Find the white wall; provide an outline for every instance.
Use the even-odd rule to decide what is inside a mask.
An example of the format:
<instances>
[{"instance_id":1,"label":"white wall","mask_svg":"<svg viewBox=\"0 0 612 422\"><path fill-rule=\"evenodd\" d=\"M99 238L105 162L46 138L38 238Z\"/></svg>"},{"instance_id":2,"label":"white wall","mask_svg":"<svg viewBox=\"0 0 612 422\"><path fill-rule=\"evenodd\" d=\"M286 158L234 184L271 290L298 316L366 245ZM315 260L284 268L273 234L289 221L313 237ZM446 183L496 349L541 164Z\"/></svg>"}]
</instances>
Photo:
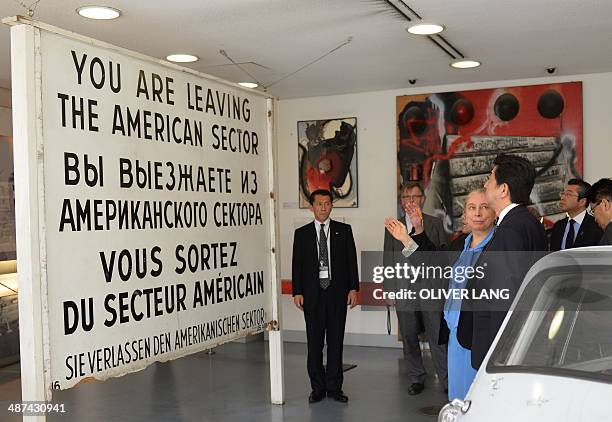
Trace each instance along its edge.
<instances>
[{"instance_id":1,"label":"white wall","mask_svg":"<svg viewBox=\"0 0 612 422\"><path fill-rule=\"evenodd\" d=\"M286 100L279 101L278 112L280 233L281 239L281 276L285 279L291 279L291 251L295 221L311 217L310 211L297 209L298 195L298 180L296 128L297 121L341 117L357 117L358 135L358 154L359 209L334 209L332 217L344 217L346 222L352 225L358 250L381 250L384 230L383 223L385 217L395 213L396 159L396 96L402 95L549 83L556 82L583 81L583 101L584 177L591 183L599 178L612 176L609 162L612 157L612 103L612 73L596 74L438 86ZM394 338L386 336L386 312L361 311L358 307L349 312L346 329L350 343L360 343L365 337L358 334L377 334L375 341L388 344ZM292 305L291 296L283 295L283 329L304 331L303 315ZM393 318L394 333L397 321Z\"/></svg>"}]
</instances>

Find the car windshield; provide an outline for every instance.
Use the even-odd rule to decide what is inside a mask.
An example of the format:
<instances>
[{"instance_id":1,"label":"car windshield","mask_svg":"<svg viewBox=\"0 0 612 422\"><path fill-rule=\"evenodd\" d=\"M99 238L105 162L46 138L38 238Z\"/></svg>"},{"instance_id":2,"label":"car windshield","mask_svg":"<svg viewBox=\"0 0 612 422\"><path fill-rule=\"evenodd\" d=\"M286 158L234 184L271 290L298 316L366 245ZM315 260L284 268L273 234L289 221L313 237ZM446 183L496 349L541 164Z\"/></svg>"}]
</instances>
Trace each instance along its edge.
<instances>
[{"instance_id":1,"label":"car windshield","mask_svg":"<svg viewBox=\"0 0 612 422\"><path fill-rule=\"evenodd\" d=\"M487 368L488 372L535 372L593 379L605 382L612 382L612 271L609 266L589 267L572 266L541 273L539 278L534 279L524 291L492 355Z\"/></svg>"}]
</instances>

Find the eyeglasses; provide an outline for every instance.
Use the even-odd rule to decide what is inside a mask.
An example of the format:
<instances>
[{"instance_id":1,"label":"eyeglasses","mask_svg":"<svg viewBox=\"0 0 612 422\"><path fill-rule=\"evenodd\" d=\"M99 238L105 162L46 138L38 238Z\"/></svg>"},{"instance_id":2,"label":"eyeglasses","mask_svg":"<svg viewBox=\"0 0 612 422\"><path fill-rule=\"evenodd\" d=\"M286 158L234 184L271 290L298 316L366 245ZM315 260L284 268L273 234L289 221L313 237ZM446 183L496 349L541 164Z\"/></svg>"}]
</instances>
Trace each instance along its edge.
<instances>
[{"instance_id":1,"label":"eyeglasses","mask_svg":"<svg viewBox=\"0 0 612 422\"><path fill-rule=\"evenodd\" d=\"M404 200L414 201L418 200L418 199L423 197L423 195L402 195L400 198Z\"/></svg>"},{"instance_id":2,"label":"eyeglasses","mask_svg":"<svg viewBox=\"0 0 612 422\"><path fill-rule=\"evenodd\" d=\"M597 206L600 205L603 200L600 200L594 204L589 206L586 211L590 216L594 216L594 211Z\"/></svg>"},{"instance_id":3,"label":"eyeglasses","mask_svg":"<svg viewBox=\"0 0 612 422\"><path fill-rule=\"evenodd\" d=\"M569 191L561 191L560 193L560 197L565 197L563 196L570 197L575 197L579 198L580 196L579 194Z\"/></svg>"}]
</instances>

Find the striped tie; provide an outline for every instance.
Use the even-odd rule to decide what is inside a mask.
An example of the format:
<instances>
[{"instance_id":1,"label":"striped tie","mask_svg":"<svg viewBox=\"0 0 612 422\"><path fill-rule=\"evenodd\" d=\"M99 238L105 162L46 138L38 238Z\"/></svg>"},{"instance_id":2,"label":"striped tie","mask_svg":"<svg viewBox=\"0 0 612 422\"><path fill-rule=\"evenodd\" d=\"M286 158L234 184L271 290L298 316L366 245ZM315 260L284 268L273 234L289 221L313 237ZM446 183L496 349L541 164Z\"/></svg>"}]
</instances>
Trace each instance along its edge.
<instances>
[{"instance_id":1,"label":"striped tie","mask_svg":"<svg viewBox=\"0 0 612 422\"><path fill-rule=\"evenodd\" d=\"M327 268L327 277L319 279L320 283L320 287L325 290L330 286L329 269L329 261L327 243L327 239L325 234L324 225L322 224L320 225L319 244L319 261L320 267L324 267Z\"/></svg>"}]
</instances>

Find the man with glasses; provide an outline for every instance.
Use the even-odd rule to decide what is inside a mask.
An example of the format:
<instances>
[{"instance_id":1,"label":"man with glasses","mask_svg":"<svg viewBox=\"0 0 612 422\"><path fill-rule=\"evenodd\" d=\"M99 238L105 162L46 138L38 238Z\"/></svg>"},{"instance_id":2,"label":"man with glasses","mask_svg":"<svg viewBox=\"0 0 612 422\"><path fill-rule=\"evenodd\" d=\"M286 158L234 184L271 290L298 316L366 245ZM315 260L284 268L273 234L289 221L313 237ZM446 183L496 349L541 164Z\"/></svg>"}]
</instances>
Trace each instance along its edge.
<instances>
[{"instance_id":1,"label":"man with glasses","mask_svg":"<svg viewBox=\"0 0 612 422\"><path fill-rule=\"evenodd\" d=\"M423 363L418 334L425 331L428 338L433 360L441 383L446 389L447 378L446 363L446 350L444 345L439 345L437 341L441 324L440 312L426 311L421 311L419 304L414 301L404 300L390 301L389 305L395 305L404 356L407 363L411 384L408 389L408 394L413 395L420 394L423 390L426 373ZM444 249L448 244L448 239L441 219L421 212L425 201L425 195L422 186L416 182L409 182L400 188L400 204L404 214L399 221L405 225L409 234L414 235L414 228L409 217L408 210L416 208L422 219L424 232L437 249ZM406 259L402 252L405 246L385 229L384 246L384 266L393 266L398 262L402 262ZM384 285L386 292L397 292L406 287L401 280L391 279L386 279Z\"/></svg>"},{"instance_id":2,"label":"man with glasses","mask_svg":"<svg viewBox=\"0 0 612 422\"><path fill-rule=\"evenodd\" d=\"M598 181L589 189L588 196L589 203L588 214L594 217L597 223L604 231L600 241L599 245L612 245L612 179L608 178L603 178Z\"/></svg>"},{"instance_id":3,"label":"man with glasses","mask_svg":"<svg viewBox=\"0 0 612 422\"><path fill-rule=\"evenodd\" d=\"M593 217L586 212L588 203L587 194L591 186L590 184L580 179L570 179L565 188L561 193L560 204L560 209L566 213L566 217L556 222L552 228L550 242L550 251L555 251L573 248L597 245L599 243L603 233Z\"/></svg>"}]
</instances>

